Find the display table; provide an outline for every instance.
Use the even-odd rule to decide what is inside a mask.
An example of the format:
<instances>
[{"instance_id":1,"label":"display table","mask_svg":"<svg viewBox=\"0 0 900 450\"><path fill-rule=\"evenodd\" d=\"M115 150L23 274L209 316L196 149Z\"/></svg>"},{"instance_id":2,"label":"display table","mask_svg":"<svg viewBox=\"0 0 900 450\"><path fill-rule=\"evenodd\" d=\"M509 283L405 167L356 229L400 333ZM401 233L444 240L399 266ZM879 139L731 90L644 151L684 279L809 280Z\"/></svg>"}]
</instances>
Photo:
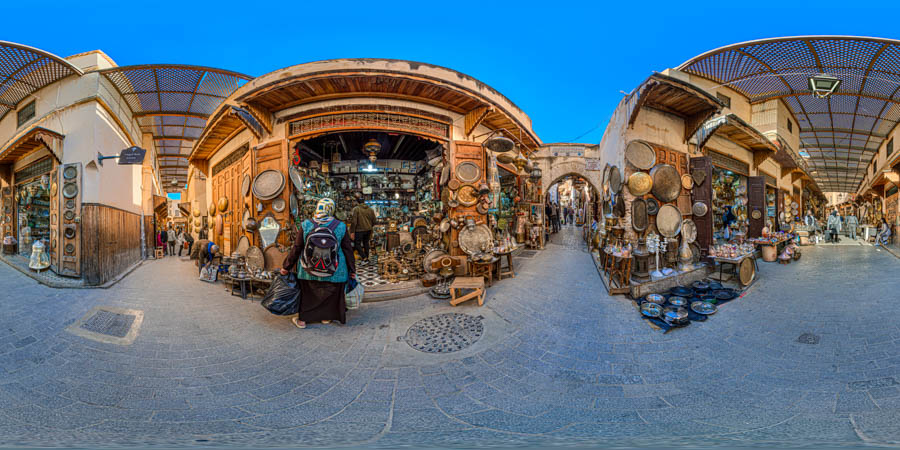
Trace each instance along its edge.
<instances>
[{"instance_id":1,"label":"display table","mask_svg":"<svg viewBox=\"0 0 900 450\"><path fill-rule=\"evenodd\" d=\"M726 281L723 274L723 269L726 264L732 266L731 274L728 276L734 275L738 277L741 284L748 285L755 278L755 274L758 270L755 255L750 253L733 258L727 257L711 257L715 262L719 264L719 281ZM738 272L739 268L743 268L743 262L748 259L752 261L752 272L749 276L749 280L743 280Z\"/></svg>"},{"instance_id":2,"label":"display table","mask_svg":"<svg viewBox=\"0 0 900 450\"><path fill-rule=\"evenodd\" d=\"M494 267L497 262L499 262L499 258L495 257L487 261L469 261L468 273L474 277L481 276L486 279L488 287L491 287L494 274Z\"/></svg>"},{"instance_id":3,"label":"display table","mask_svg":"<svg viewBox=\"0 0 900 450\"><path fill-rule=\"evenodd\" d=\"M778 246L783 244L794 238L789 237L773 242L766 240L749 239L749 241L754 244L759 246L763 261L768 262L772 262L776 261L778 254Z\"/></svg>"}]
</instances>

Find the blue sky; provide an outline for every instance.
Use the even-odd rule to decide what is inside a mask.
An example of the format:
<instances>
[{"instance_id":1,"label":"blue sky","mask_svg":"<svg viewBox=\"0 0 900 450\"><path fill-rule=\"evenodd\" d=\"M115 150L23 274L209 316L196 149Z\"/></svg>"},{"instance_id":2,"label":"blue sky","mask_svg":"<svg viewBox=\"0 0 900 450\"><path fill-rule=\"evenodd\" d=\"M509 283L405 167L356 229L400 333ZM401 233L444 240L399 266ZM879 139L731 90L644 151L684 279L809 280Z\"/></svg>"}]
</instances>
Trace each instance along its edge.
<instances>
[{"instance_id":1,"label":"blue sky","mask_svg":"<svg viewBox=\"0 0 900 450\"><path fill-rule=\"evenodd\" d=\"M331 58L364 57L407 59L445 66L478 78L507 96L531 117L535 130L544 142L572 141L598 143L615 105L653 71L676 66L695 55L731 43L776 36L837 34L900 38L896 23L900 6L875 2L773 2L755 1L720 7L721 2L493 2L489 1L417 2L334 1L322 2L239 2L223 0L215 2L43 2L38 15L30 2L7 2L3 7L4 16L20 19L4 21L0 39L34 46L61 56L101 48L120 65L152 63L181 63L218 67L256 76L294 64Z\"/></svg>"}]
</instances>

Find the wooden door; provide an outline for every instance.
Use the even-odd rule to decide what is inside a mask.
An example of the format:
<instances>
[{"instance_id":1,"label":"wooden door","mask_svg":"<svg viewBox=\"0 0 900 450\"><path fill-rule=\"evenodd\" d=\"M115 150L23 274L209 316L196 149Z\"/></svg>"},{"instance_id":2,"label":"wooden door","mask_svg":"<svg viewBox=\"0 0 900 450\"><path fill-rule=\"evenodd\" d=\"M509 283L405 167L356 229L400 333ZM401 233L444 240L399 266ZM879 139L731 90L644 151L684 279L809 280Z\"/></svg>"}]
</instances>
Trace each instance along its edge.
<instances>
[{"instance_id":1,"label":"wooden door","mask_svg":"<svg viewBox=\"0 0 900 450\"><path fill-rule=\"evenodd\" d=\"M765 176L753 176L748 178L748 216L749 222L748 237L753 238L757 238L761 236L767 214L765 196Z\"/></svg>"},{"instance_id":2,"label":"wooden door","mask_svg":"<svg viewBox=\"0 0 900 450\"><path fill-rule=\"evenodd\" d=\"M700 247L702 257L708 255L709 249L713 242L713 223L712 188L712 164L708 156L690 158L690 165L691 171L698 171L705 172L706 176L702 184L693 188L691 192L693 202L702 202L706 204L708 208L706 215L693 217L697 230L697 236L696 243Z\"/></svg>"}]
</instances>

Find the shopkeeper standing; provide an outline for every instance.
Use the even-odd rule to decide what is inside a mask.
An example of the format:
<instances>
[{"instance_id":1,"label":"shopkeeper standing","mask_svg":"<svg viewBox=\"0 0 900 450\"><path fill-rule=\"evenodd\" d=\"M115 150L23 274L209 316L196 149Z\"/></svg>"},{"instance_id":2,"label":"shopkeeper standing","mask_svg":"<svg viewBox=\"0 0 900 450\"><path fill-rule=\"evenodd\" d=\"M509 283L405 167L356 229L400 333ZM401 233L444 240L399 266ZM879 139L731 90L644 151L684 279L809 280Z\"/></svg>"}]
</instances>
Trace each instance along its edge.
<instances>
[{"instance_id":1,"label":"shopkeeper standing","mask_svg":"<svg viewBox=\"0 0 900 450\"><path fill-rule=\"evenodd\" d=\"M370 251L369 246L371 240L372 232L376 219L376 215L373 209L367 205L363 198L358 198L359 203L352 209L350 216L349 227L350 237L354 244L355 248L359 253L361 260L368 260Z\"/></svg>"}]
</instances>

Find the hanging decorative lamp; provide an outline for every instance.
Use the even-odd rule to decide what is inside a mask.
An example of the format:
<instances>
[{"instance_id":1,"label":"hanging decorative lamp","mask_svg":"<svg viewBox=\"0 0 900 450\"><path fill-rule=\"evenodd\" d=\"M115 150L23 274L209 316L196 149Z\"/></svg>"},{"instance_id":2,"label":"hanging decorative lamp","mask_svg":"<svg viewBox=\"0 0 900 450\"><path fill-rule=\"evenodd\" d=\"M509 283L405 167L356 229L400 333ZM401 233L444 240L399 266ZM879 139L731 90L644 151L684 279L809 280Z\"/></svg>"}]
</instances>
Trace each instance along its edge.
<instances>
[{"instance_id":1,"label":"hanging decorative lamp","mask_svg":"<svg viewBox=\"0 0 900 450\"><path fill-rule=\"evenodd\" d=\"M364 152L368 154L369 160L374 163L377 159L377 155L380 151L382 147L380 143L374 138L371 138L364 146Z\"/></svg>"}]
</instances>

